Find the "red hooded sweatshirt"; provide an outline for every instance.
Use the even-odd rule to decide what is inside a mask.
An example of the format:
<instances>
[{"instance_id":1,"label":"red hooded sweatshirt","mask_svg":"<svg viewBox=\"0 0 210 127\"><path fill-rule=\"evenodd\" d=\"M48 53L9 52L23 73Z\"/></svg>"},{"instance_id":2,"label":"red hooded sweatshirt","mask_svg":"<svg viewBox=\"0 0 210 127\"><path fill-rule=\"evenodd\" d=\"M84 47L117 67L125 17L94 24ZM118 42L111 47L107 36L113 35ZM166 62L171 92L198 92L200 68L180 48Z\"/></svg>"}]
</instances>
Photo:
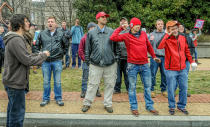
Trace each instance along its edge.
<instances>
[{"instance_id":1,"label":"red hooded sweatshirt","mask_svg":"<svg viewBox=\"0 0 210 127\"><path fill-rule=\"evenodd\" d=\"M155 58L156 57L153 49L152 46L149 41L147 35L144 31L141 31L140 36L138 37L136 37L130 33L119 34L123 29L124 28L120 27L116 29L111 36L110 39L111 40L115 42L119 42L124 41L127 49L127 61L128 63L139 64L144 64L148 63L148 57L147 53L148 51L153 58Z\"/></svg>"}]
</instances>

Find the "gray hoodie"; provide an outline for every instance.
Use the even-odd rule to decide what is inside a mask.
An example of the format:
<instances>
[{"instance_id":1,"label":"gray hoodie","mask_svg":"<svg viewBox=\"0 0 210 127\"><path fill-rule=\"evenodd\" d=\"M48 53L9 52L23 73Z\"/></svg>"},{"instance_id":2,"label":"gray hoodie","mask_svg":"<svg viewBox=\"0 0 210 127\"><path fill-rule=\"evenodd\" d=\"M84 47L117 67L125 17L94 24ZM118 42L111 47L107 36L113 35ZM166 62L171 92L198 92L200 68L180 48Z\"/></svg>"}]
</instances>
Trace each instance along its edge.
<instances>
[{"instance_id":1,"label":"gray hoodie","mask_svg":"<svg viewBox=\"0 0 210 127\"><path fill-rule=\"evenodd\" d=\"M35 65L39 65L47 58L46 54L42 53L36 54L30 54L27 50L26 43L27 43L23 37L19 35L14 32L9 32L5 35L4 39L5 45L5 51L4 68L3 77L2 75L3 84L8 87L18 89L24 89L28 88L29 78L29 72L30 66Z\"/></svg>"},{"instance_id":2,"label":"gray hoodie","mask_svg":"<svg viewBox=\"0 0 210 127\"><path fill-rule=\"evenodd\" d=\"M156 55L159 56L165 56L165 50L163 49L157 49L156 45L162 38L165 34L164 30L161 32L157 32L155 29L151 34L150 32L150 36L153 35L154 36L154 40L150 40L150 41L151 44L153 48ZM150 39L150 37L148 38Z\"/></svg>"}]
</instances>

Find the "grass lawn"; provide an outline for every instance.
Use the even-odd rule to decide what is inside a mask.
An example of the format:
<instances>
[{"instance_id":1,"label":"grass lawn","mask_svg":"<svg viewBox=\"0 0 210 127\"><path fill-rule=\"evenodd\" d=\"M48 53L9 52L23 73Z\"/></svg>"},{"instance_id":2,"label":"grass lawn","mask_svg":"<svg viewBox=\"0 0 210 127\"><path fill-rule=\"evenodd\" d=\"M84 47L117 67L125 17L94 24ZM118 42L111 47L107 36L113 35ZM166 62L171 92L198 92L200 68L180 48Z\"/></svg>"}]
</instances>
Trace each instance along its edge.
<instances>
[{"instance_id":1,"label":"grass lawn","mask_svg":"<svg viewBox=\"0 0 210 127\"><path fill-rule=\"evenodd\" d=\"M206 34L202 34L202 35L198 37L198 42L210 42L210 35Z\"/></svg>"},{"instance_id":2,"label":"grass lawn","mask_svg":"<svg viewBox=\"0 0 210 127\"><path fill-rule=\"evenodd\" d=\"M189 75L189 90L191 94L210 94L210 71L196 71L194 72L190 72ZM62 83L62 87L63 91L77 91L77 92L81 90L81 82L82 70L80 69L71 69L67 68L69 69L63 70L62 75L62 80L61 78ZM30 90L41 91L43 90L43 79L41 69L38 69L38 74L33 74L31 70L30 79ZM143 92L143 86L141 83L140 78L138 75L137 88L137 92ZM160 79L160 75L158 71L157 78L157 84L155 89L157 93L160 93L160 87L159 89ZM126 92L125 86L123 82L122 87L122 92ZM0 83L0 89L2 90L4 89L1 81ZM103 82L102 80L100 87L101 90L103 90ZM52 83L51 81L51 85L53 88L53 82ZM2 79L1 76L0 74L0 79ZM52 76L52 81L53 81L53 77Z\"/></svg>"}]
</instances>

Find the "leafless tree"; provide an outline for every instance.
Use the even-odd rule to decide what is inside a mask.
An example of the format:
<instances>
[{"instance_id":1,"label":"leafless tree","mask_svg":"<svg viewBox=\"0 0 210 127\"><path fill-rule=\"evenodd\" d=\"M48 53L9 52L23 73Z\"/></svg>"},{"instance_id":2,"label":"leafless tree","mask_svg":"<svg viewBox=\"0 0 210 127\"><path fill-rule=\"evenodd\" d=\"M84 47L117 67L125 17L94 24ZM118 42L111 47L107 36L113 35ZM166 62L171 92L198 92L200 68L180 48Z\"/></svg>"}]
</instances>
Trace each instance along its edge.
<instances>
[{"instance_id":1,"label":"leafless tree","mask_svg":"<svg viewBox=\"0 0 210 127\"><path fill-rule=\"evenodd\" d=\"M49 10L48 11L54 16L55 16L59 24L60 23L63 21L66 21L68 26L71 27L72 17L73 12L73 8L72 3L73 5L73 0L53 0L54 3L49 6ZM46 1L46 5L47 3L49 1Z\"/></svg>"}]
</instances>

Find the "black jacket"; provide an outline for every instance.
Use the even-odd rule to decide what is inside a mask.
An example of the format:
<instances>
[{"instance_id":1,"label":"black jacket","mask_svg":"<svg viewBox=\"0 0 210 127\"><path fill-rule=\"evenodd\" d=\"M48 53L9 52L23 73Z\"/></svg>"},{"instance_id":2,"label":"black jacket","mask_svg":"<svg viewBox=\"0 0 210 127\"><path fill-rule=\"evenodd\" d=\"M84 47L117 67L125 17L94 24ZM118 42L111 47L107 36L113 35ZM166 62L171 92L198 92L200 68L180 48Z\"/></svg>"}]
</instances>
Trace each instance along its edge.
<instances>
[{"instance_id":1,"label":"black jacket","mask_svg":"<svg viewBox=\"0 0 210 127\"><path fill-rule=\"evenodd\" d=\"M124 42L118 42L117 44L117 48L116 51L118 55L119 53L119 59L127 60L127 50ZM128 33L130 28L126 29L128 30L122 30L124 31L120 32L120 34L127 33Z\"/></svg>"},{"instance_id":2,"label":"black jacket","mask_svg":"<svg viewBox=\"0 0 210 127\"><path fill-rule=\"evenodd\" d=\"M35 44L35 46L33 46L35 52L44 51L46 50L50 52L50 56L48 57L46 61L49 62L53 61L60 60L64 57L63 56L68 49L68 44L65 37L63 32L59 30L56 29L56 30L53 35L52 37L51 34L49 30L45 30L41 32L40 33L38 36L37 40Z\"/></svg>"},{"instance_id":3,"label":"black jacket","mask_svg":"<svg viewBox=\"0 0 210 127\"><path fill-rule=\"evenodd\" d=\"M98 26L92 30L88 32L86 41L85 46L85 62L89 64L90 63L97 66L101 66L100 67L112 65L115 61L116 51L116 43L115 43L110 40L110 36L112 35L113 31L114 30L110 28L105 26L103 33Z\"/></svg>"},{"instance_id":4,"label":"black jacket","mask_svg":"<svg viewBox=\"0 0 210 127\"><path fill-rule=\"evenodd\" d=\"M181 33L178 34L185 36L187 41L188 47L190 51L191 56L193 56L195 48L194 44L192 40L189 36L189 34Z\"/></svg>"}]
</instances>

